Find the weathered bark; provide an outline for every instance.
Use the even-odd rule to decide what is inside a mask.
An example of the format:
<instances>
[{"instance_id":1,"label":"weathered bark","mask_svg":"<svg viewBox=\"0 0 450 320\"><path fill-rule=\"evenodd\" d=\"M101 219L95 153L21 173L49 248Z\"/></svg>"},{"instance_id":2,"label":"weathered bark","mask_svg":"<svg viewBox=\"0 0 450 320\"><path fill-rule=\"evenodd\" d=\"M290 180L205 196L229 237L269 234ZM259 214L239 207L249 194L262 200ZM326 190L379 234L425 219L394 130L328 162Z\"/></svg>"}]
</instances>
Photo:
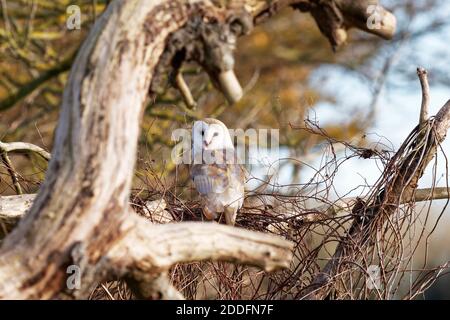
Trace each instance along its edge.
<instances>
[{"instance_id":1,"label":"weathered bark","mask_svg":"<svg viewBox=\"0 0 450 320\"><path fill-rule=\"evenodd\" d=\"M205 249L191 259L222 259L259 265L270 269L286 266L290 259L289 243L267 235L259 235L223 227L208 225L152 226L148 233L141 230L142 225L135 222L129 213L128 200L135 159L140 118L147 99L147 93L154 79L156 66L168 62L172 66L174 54L183 49L175 46L170 37L185 26L193 27L188 22L197 21L199 30L228 31L231 37L243 34L241 18L250 17L255 23L265 15L271 15L283 6L308 2L304 1L228 1L228 7L220 7L220 1L136 0L116 1L111 3L92 29L79 52L72 68L64 94L54 147L46 178L29 212L4 240L0 249L0 298L25 298L86 297L97 283L113 275L145 277L155 276L177 260L164 255L179 250L171 245L181 243L167 239L152 243L152 247L144 247L145 242L168 231L189 229L207 233L209 228L218 232L217 243L205 245ZM221 74L233 66L224 63L233 47L219 46L206 42L211 39L200 33L195 39L194 52L204 56L194 56L219 83L220 88L227 90L227 84L222 82ZM318 19L318 25L325 23L333 28L355 26L364 28L364 22L360 25L353 23L345 1L336 1L339 19L332 23L328 23L332 17ZM75 264L81 271L81 288L70 291L66 285L67 267ZM307 1L317 10L334 2ZM118 252L124 252L123 259L117 259ZM248 243L248 248L242 248L239 243ZM123 243L125 238L134 243ZM381 35L380 31L370 31Z\"/></svg>"},{"instance_id":2,"label":"weathered bark","mask_svg":"<svg viewBox=\"0 0 450 320\"><path fill-rule=\"evenodd\" d=\"M35 198L36 194L23 194L25 195L10 196L6 196L0 197L0 241L5 236L13 229L23 216L31 207Z\"/></svg>"}]
</instances>

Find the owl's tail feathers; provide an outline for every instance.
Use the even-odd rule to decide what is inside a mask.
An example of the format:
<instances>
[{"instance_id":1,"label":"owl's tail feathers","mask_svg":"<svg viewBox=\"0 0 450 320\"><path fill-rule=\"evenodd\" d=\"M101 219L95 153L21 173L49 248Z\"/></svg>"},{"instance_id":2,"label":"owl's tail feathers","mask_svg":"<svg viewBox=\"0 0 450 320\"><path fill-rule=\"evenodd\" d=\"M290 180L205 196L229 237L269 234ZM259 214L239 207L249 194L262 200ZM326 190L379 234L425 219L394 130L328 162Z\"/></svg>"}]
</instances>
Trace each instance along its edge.
<instances>
[{"instance_id":1,"label":"owl's tail feathers","mask_svg":"<svg viewBox=\"0 0 450 320\"><path fill-rule=\"evenodd\" d=\"M205 206L203 209L203 213L206 219L209 220L215 220L217 217L217 215L215 211L207 207L209 206Z\"/></svg>"},{"instance_id":2,"label":"owl's tail feathers","mask_svg":"<svg viewBox=\"0 0 450 320\"><path fill-rule=\"evenodd\" d=\"M225 207L225 216L226 224L229 225L234 226L237 214L237 209L236 207L232 207L228 206L230 207Z\"/></svg>"}]
</instances>

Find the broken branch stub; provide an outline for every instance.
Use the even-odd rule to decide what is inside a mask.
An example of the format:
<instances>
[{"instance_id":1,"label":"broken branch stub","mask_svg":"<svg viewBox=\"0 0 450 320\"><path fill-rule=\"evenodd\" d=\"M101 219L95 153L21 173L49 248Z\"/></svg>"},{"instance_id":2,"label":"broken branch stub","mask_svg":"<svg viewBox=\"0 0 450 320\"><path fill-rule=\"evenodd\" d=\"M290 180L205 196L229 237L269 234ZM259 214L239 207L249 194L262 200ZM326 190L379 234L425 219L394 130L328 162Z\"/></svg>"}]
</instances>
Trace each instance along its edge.
<instances>
[{"instance_id":1,"label":"broken branch stub","mask_svg":"<svg viewBox=\"0 0 450 320\"><path fill-rule=\"evenodd\" d=\"M234 72L234 51L236 47L236 42L238 37L247 33L253 28L252 16L242 8L227 14L222 13L206 12L202 15L196 16L187 22L185 26L172 34L167 42L165 50L156 69L155 77L152 83L150 93L157 93L165 74L167 74L167 69L172 69L170 81L178 87L177 78L184 61L195 61L205 69L215 87L220 90L231 104L239 101L243 94L242 88ZM188 88L185 86L183 96L191 96L190 92L187 93Z\"/></svg>"}]
</instances>

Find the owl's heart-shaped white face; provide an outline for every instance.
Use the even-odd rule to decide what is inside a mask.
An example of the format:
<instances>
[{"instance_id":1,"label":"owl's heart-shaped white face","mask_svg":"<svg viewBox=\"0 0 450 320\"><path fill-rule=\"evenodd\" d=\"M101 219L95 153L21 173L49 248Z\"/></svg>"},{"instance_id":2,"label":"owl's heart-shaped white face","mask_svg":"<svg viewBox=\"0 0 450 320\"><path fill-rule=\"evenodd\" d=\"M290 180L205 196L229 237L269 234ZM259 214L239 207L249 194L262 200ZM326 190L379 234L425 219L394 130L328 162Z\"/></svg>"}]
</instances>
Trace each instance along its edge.
<instances>
[{"instance_id":1,"label":"owl's heart-shaped white face","mask_svg":"<svg viewBox=\"0 0 450 320\"><path fill-rule=\"evenodd\" d=\"M193 146L194 152L198 152L202 150L218 150L222 149L233 148L233 145L228 130L225 125L213 123L210 124L203 121L195 121L192 132Z\"/></svg>"}]
</instances>

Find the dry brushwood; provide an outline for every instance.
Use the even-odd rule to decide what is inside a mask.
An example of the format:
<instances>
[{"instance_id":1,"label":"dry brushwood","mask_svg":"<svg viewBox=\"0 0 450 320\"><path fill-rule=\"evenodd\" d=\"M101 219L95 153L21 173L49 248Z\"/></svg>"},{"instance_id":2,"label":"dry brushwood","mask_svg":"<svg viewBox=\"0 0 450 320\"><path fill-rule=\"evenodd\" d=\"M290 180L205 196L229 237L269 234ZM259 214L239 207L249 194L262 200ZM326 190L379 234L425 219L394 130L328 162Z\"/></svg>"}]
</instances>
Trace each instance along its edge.
<instances>
[{"instance_id":1,"label":"dry brushwood","mask_svg":"<svg viewBox=\"0 0 450 320\"><path fill-rule=\"evenodd\" d=\"M297 216L292 215L299 223L305 223L320 222L321 220L332 219L342 212L351 212L353 208L361 199L360 197L349 197L336 200L332 202L319 205L315 207L310 207L305 212L307 213ZM15 226L31 207L37 194L21 194L23 195L4 196L0 196L0 225L8 226L8 230ZM138 213L155 223L166 223L173 222L174 219L169 210L176 210L177 205L173 203L171 208L166 208L166 201L162 198L157 200L149 201L144 206L137 210ZM447 187L430 188L416 189L412 199L403 198L399 204L406 204L412 201L415 203L427 201L449 199L450 195ZM190 212L198 211L194 218L201 221L200 216L201 209L195 210L196 203L185 204L185 206L190 208ZM248 212L243 208L242 213L249 213L256 208L248 208ZM187 220L186 217L179 216L177 221ZM267 225L277 224L281 221L274 220Z\"/></svg>"},{"instance_id":2,"label":"dry brushwood","mask_svg":"<svg viewBox=\"0 0 450 320\"><path fill-rule=\"evenodd\" d=\"M449 199L450 188L442 187L416 189L417 182L428 163L436 154L438 145L444 138L450 122L450 103L447 103L434 118L428 119L426 108L421 108L421 121L395 155L386 162L386 169L379 181L365 197L344 198L331 202L324 198L324 204L307 208L302 206L304 193L286 202L283 195L271 195L260 201L260 206L256 205L242 209L245 214L238 221L238 225L249 229L282 235L295 243L295 263L289 266L286 257L291 250L284 241L270 241L271 251L248 250L252 245L250 232L248 242L234 234L228 241L235 242L232 247L248 254L236 257L233 252L227 253L227 247L221 247L222 232L227 232L227 227L213 224L204 229L195 223L184 224L185 230L190 236L186 236L176 223L155 229L144 219L131 214L124 225L131 230L124 239L110 249L110 262L117 266L129 266L123 275L136 298L148 298L179 299L201 297L234 298L299 298L316 299L328 297L333 290L333 296L354 298L356 293L350 293L347 288L342 289L338 282L345 282L346 273L357 279L350 265L370 258L365 251L380 244L374 238L386 224L394 227L402 219L398 214L409 215L400 211L401 205L408 205L423 201ZM316 258L317 249L308 251L304 244L308 241L306 234L314 230L311 226L324 226L331 222L339 225L342 218L353 220L344 236L336 235L340 242L330 262L320 271L313 268L307 271L308 263ZM164 200L162 192L157 200L147 201L136 199L131 204L135 210L147 219L158 223L186 220L190 214L192 220L200 220L200 208L194 203L185 204L186 211L180 208L178 201ZM0 221L5 235L30 208L36 195L1 196ZM218 259L259 265L267 270L281 266L291 268L278 275L262 273L251 268L231 269L225 265L192 262L205 254L212 260ZM428 288L449 267L447 262L435 268L428 270L411 288L405 298L413 298ZM131 297L129 290L120 281L102 284L91 294L92 298L122 299ZM155 250L160 242L158 234L163 238L172 238L174 251L169 254ZM216 235L220 238L214 247L204 247L204 233ZM379 153L373 150L348 146L355 149L355 154L367 157ZM299 269L304 274L309 272L312 277L311 283L300 282L302 275L298 274ZM381 297L392 298L392 292L379 290L377 294ZM209 279L220 279L219 288L209 283ZM419 75L422 84L426 79L426 72L420 71ZM429 95L424 93L422 106L428 104ZM147 273L149 262L158 272ZM176 262L192 263L185 266L176 266ZM189 247L185 252L186 238L190 238ZM387 241L392 248L399 244L391 244L387 236L383 241ZM191 251L191 246L197 248L198 256ZM268 200L271 196L280 202L277 208L276 201ZM358 269L363 270L368 266L360 265ZM270 282L278 284L271 287L266 283ZM225 295L220 287L228 288ZM174 282L176 286L169 281L169 273ZM182 293L176 288L184 288ZM180 238L178 244L174 238ZM166 254L173 260L167 260ZM302 268L301 260L306 264ZM343 211L346 215L339 217ZM220 256L214 256L220 251Z\"/></svg>"},{"instance_id":3,"label":"dry brushwood","mask_svg":"<svg viewBox=\"0 0 450 320\"><path fill-rule=\"evenodd\" d=\"M353 26L385 37L391 37L395 27L395 18L385 10L379 29L369 29L365 23L367 16L363 0L355 6L351 1L339 0L323 2L298 0L294 1L227 1L224 7L222 1L117 0L111 2L104 13L96 22L78 53L71 70L64 94L54 146L46 177L30 210L15 229L4 238L0 251L0 298L22 299L77 298L88 297L98 283L119 277L146 284L148 289L175 263L197 260L223 260L260 266L267 270L286 267L292 259L292 243L275 236L208 224L190 224L154 225L130 212L128 202L135 159L140 117L150 88L154 88L161 71L167 68L174 72L184 60L194 60L203 66L216 84L231 101L238 99L240 89L233 72L233 40L248 31L254 23L264 20L284 6L302 4L301 9L312 13L323 33L330 39L333 46L341 42L346 29ZM69 289L67 267L77 265L81 273L80 287L75 290ZM177 42L185 34L190 43ZM145 298L149 292L137 292ZM197 243L200 250L191 251Z\"/></svg>"},{"instance_id":4,"label":"dry brushwood","mask_svg":"<svg viewBox=\"0 0 450 320\"><path fill-rule=\"evenodd\" d=\"M0 157L6 168L10 177L15 190L17 194L22 194L22 189L16 172L9 157L9 153L34 153L38 155L44 159L48 161L50 158L50 154L41 148L35 145L28 143L21 142L17 142L7 143L0 141Z\"/></svg>"},{"instance_id":5,"label":"dry brushwood","mask_svg":"<svg viewBox=\"0 0 450 320\"><path fill-rule=\"evenodd\" d=\"M441 108L434 118L428 119L428 103L429 95L425 69L418 69L418 74L422 85L423 93L420 122L387 165L376 186L364 200L359 200L352 210L353 222L347 233L339 243L332 258L317 275L309 286L304 291L300 297L311 299L323 299L328 296L338 278L348 270L351 265L363 259L361 247L366 250L376 246L380 232L387 224L392 223L393 214L397 212L400 204L414 202L419 181L428 165L435 156L450 127L450 100ZM448 199L450 189L443 188L443 197ZM391 298L390 293L386 292L386 298Z\"/></svg>"}]
</instances>

